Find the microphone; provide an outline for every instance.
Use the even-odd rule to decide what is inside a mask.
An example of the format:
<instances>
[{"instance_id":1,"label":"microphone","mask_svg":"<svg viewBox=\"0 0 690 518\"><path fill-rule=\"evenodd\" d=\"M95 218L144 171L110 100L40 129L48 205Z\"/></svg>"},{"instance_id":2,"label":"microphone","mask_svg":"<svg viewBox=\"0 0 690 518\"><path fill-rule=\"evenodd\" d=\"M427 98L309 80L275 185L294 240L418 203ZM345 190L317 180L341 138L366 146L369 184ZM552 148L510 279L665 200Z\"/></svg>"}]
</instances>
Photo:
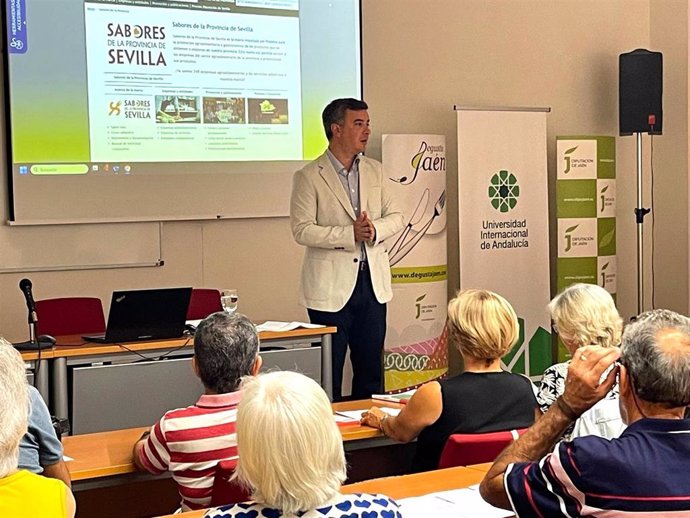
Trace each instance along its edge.
<instances>
[{"instance_id":1,"label":"microphone","mask_svg":"<svg viewBox=\"0 0 690 518\"><path fill-rule=\"evenodd\" d=\"M26 301L28 312L29 312L28 319L29 324L33 324L38 322L38 318L36 310L35 303L32 292L32 283L29 279L25 278L20 281L19 286L20 289L24 295Z\"/></svg>"}]
</instances>

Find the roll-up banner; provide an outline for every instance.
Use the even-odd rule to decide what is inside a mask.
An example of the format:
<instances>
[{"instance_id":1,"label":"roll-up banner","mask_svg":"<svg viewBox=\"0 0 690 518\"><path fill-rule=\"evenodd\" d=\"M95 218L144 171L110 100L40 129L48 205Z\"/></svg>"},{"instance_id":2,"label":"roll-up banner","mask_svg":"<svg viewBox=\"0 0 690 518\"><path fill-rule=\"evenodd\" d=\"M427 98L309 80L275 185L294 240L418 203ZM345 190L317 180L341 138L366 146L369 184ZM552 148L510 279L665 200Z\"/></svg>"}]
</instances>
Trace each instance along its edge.
<instances>
[{"instance_id":1,"label":"roll-up banner","mask_svg":"<svg viewBox=\"0 0 690 518\"><path fill-rule=\"evenodd\" d=\"M557 183L556 187L558 232L557 287L559 292L571 284L578 283L599 284L616 298L616 222L615 218L616 194L615 138L610 136L557 136ZM558 355L560 361L564 360L567 352L561 343Z\"/></svg>"},{"instance_id":2,"label":"roll-up banner","mask_svg":"<svg viewBox=\"0 0 690 518\"><path fill-rule=\"evenodd\" d=\"M446 144L444 135L383 135L382 160L395 200L404 213L405 226L402 231L388 240L388 250L392 275L393 299L388 305L388 324L384 354L385 391L399 391L416 386L444 375L448 368L447 334L445 326L447 301L446 182Z\"/></svg>"},{"instance_id":3,"label":"roll-up banner","mask_svg":"<svg viewBox=\"0 0 690 518\"><path fill-rule=\"evenodd\" d=\"M537 378L552 363L550 321L546 307L549 301L549 237L546 140L546 108L503 108L489 109L456 107L458 132L458 177L460 289L479 288L497 292L509 301L517 313L520 323L519 341L503 360L505 368Z\"/></svg>"}]
</instances>

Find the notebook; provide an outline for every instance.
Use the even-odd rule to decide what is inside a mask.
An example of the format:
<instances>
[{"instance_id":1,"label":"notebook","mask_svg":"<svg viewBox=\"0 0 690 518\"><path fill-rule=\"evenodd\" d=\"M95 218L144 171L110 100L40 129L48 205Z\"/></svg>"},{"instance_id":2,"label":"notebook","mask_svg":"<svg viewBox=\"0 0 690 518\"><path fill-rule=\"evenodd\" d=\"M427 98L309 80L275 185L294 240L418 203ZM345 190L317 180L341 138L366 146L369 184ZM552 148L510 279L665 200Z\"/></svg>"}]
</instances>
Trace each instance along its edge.
<instances>
[{"instance_id":1,"label":"notebook","mask_svg":"<svg viewBox=\"0 0 690 518\"><path fill-rule=\"evenodd\" d=\"M81 337L88 342L105 343L130 342L182 337L184 329L192 287L174 288L120 291L113 291L105 334L85 336Z\"/></svg>"}]
</instances>

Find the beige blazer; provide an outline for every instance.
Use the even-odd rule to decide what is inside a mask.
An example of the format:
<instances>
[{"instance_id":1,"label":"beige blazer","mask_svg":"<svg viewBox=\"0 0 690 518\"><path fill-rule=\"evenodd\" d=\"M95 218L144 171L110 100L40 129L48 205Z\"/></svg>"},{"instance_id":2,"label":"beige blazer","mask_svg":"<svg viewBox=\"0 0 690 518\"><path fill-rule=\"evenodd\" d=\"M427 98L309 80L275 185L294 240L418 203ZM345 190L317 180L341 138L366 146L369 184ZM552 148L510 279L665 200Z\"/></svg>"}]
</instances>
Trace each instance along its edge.
<instances>
[{"instance_id":1,"label":"beige blazer","mask_svg":"<svg viewBox=\"0 0 690 518\"><path fill-rule=\"evenodd\" d=\"M292 232L296 242L306 247L301 277L299 302L308 308L332 312L342 309L352 294L356 283L359 266L360 250L355 241L353 225L356 216L349 198L326 153L294 174L290 207L290 220ZM359 163L360 199L362 210L366 211L376 230L375 242L365 244L374 292L378 302L385 303L392 299L391 276L386 240L404 228L403 214L397 209L388 189L388 180L384 175L382 165L375 160L362 156Z\"/></svg>"}]
</instances>

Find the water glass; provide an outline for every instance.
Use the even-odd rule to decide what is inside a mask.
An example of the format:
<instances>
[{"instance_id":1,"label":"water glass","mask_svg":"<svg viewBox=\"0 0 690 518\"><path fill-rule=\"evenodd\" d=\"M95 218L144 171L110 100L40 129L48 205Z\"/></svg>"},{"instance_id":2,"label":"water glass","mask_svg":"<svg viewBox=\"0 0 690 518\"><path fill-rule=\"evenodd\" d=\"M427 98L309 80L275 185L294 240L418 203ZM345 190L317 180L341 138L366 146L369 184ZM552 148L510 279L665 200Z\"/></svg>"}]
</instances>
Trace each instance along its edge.
<instances>
[{"instance_id":1,"label":"water glass","mask_svg":"<svg viewBox=\"0 0 690 518\"><path fill-rule=\"evenodd\" d=\"M238 304L238 293L236 289L225 289L221 291L221 304L225 312L232 314L236 312Z\"/></svg>"}]
</instances>

